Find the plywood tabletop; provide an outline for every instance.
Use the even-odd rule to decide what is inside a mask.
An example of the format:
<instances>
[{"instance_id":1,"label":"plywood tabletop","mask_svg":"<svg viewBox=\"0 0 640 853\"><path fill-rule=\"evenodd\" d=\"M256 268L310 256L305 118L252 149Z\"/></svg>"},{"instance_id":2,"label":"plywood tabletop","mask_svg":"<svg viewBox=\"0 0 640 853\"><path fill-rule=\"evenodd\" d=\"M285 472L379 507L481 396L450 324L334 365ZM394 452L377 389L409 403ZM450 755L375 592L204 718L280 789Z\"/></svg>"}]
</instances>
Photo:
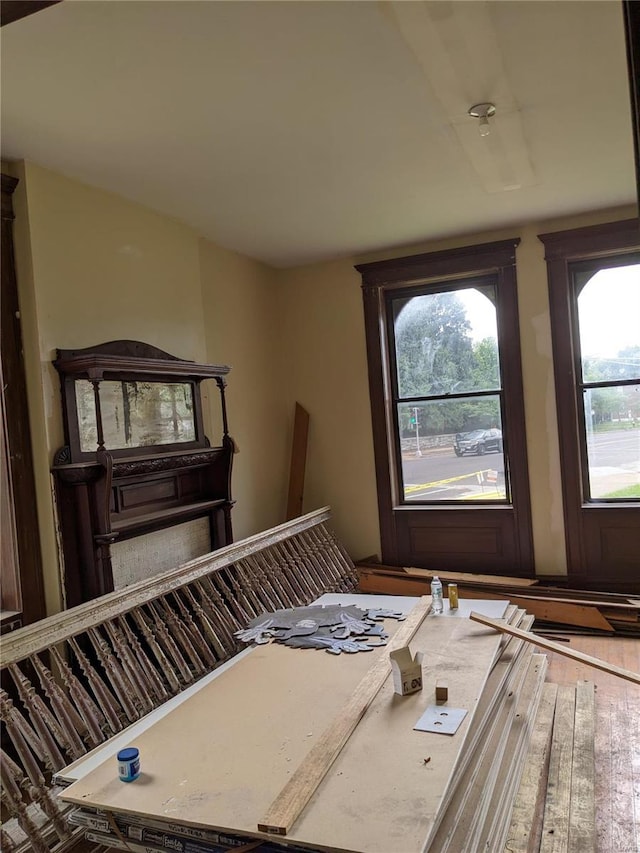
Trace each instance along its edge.
<instances>
[{"instance_id":1,"label":"plywood tabletop","mask_svg":"<svg viewBox=\"0 0 640 853\"><path fill-rule=\"evenodd\" d=\"M64 791L61 798L74 804L259 837L257 826L279 791L344 705L377 656L386 650L336 656L313 650L298 650L272 644L256 648L134 739L141 753L142 775L131 785L119 781L115 753ZM313 848L386 853L390 850L419 851L430 832L487 677L503 639L494 632L464 618L452 619L428 615L411 644L412 653L423 651L423 691L403 698L394 694L390 676L285 840ZM455 736L412 731L427 705L434 704L435 678L448 682L450 707L467 708L468 715Z\"/></svg>"}]
</instances>

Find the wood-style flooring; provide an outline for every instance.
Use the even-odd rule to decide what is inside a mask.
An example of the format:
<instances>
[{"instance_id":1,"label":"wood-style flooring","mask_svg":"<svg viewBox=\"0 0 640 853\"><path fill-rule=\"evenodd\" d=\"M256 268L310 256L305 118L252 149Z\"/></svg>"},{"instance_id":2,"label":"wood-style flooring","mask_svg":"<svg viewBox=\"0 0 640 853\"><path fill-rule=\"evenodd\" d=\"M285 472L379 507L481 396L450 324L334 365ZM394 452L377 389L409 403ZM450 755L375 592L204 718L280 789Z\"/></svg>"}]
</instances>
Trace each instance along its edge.
<instances>
[{"instance_id":1,"label":"wood-style flooring","mask_svg":"<svg viewBox=\"0 0 640 853\"><path fill-rule=\"evenodd\" d=\"M580 680L593 681L596 689L595 753L596 833L598 853L640 853L640 687L629 682L579 663L554 652L547 652L549 663L547 681L559 684L574 684ZM634 638L567 635L564 645L635 672L640 672L640 640Z\"/></svg>"}]
</instances>

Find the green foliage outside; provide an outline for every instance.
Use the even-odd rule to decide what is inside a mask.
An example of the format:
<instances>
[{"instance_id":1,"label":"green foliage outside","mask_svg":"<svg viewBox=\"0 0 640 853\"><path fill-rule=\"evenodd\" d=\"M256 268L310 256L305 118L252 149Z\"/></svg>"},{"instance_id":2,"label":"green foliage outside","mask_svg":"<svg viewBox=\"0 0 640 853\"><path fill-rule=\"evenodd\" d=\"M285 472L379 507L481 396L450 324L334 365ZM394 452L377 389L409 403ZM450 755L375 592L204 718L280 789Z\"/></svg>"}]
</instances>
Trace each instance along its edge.
<instances>
[{"instance_id":1,"label":"green foliage outside","mask_svg":"<svg viewBox=\"0 0 640 853\"><path fill-rule=\"evenodd\" d=\"M595 433L618 432L622 430L630 430L637 429L640 425L640 421L637 419L623 422L615 421L609 421L597 423L593 427L593 432Z\"/></svg>"},{"instance_id":2,"label":"green foliage outside","mask_svg":"<svg viewBox=\"0 0 640 853\"><path fill-rule=\"evenodd\" d=\"M414 435L417 427L420 435L450 434L480 428L501 427L499 396L500 386L499 358L496 338L490 337L477 341L473 340L466 307L457 292L439 292L394 301L394 316L397 374L399 398L428 398L412 403L399 405L399 423L402 436ZM588 426L595 431L637 425L640 421L640 346L625 347L613 358L585 358L583 362L584 382L618 381L638 378L639 385L591 389L586 392L585 403ZM493 287L475 288L494 303ZM494 397L474 398L473 392L497 391ZM429 397L451 395L452 400L430 401Z\"/></svg>"},{"instance_id":3,"label":"green foliage outside","mask_svg":"<svg viewBox=\"0 0 640 853\"><path fill-rule=\"evenodd\" d=\"M478 428L501 427L499 396L479 399L470 395L475 391L500 391L500 381L497 342L494 337L474 342L470 334L471 328L463 302L454 291L397 300L395 307L395 327L398 385L400 398L466 394L465 398L440 401L428 401L400 406L399 416L401 431L405 436L416 430L412 422L417 407L418 429L422 435L462 432Z\"/></svg>"},{"instance_id":4,"label":"green foliage outside","mask_svg":"<svg viewBox=\"0 0 640 853\"><path fill-rule=\"evenodd\" d=\"M605 498L640 498L640 484L636 484L615 491L602 496Z\"/></svg>"},{"instance_id":5,"label":"green foliage outside","mask_svg":"<svg viewBox=\"0 0 640 853\"><path fill-rule=\"evenodd\" d=\"M583 378L585 382L614 381L629 379L640 379L640 345L621 349L614 358L591 357L583 359Z\"/></svg>"},{"instance_id":6,"label":"green foliage outside","mask_svg":"<svg viewBox=\"0 0 640 853\"><path fill-rule=\"evenodd\" d=\"M587 407L587 415L591 414L591 422L595 431L600 431L604 425L617 421L636 423L640 421L640 385L592 389L588 391L585 403ZM584 358L583 363L583 378L585 382L598 382L640 379L640 346L624 347L614 358Z\"/></svg>"}]
</instances>

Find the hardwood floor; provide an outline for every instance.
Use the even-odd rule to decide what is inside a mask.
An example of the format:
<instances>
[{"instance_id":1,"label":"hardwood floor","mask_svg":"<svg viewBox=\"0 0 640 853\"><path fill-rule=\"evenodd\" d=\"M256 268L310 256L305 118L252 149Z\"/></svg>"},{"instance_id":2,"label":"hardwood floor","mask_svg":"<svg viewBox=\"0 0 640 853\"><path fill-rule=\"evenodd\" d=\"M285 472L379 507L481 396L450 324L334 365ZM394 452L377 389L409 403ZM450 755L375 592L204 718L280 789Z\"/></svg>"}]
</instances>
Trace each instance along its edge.
<instances>
[{"instance_id":1,"label":"hardwood floor","mask_svg":"<svg viewBox=\"0 0 640 853\"><path fill-rule=\"evenodd\" d=\"M640 687L624 680L589 667L553 652L547 652L549 663L547 681L559 684L575 684L579 679L595 683L596 710L595 743L596 780L596 828L598 853L640 853ZM619 637L575 636L569 635L567 646L632 671L640 673L640 639Z\"/></svg>"}]
</instances>

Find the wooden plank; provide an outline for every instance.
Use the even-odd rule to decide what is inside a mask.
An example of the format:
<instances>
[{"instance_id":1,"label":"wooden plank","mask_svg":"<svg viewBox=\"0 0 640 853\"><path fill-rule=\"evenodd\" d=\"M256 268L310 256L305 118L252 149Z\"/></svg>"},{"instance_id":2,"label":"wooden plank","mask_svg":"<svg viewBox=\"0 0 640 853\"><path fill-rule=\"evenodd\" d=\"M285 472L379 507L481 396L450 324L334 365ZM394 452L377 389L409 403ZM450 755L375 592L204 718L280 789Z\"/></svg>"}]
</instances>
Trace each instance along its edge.
<instances>
[{"instance_id":1,"label":"wooden plank","mask_svg":"<svg viewBox=\"0 0 640 853\"><path fill-rule=\"evenodd\" d=\"M432 570L415 568L404 568L379 564L374 560L368 558L357 562L357 569L396 577L405 575L430 579L436 574L442 579L461 585L483 589L489 586L501 591L508 591L528 597L532 596L541 599L548 598L565 602L626 610L632 612L640 613L640 597L628 597L619 593L596 592L555 586L546 586L541 583L541 579L531 579L492 575L475 575L471 573L437 572Z\"/></svg>"},{"instance_id":2,"label":"wooden plank","mask_svg":"<svg viewBox=\"0 0 640 853\"><path fill-rule=\"evenodd\" d=\"M537 585L537 579L487 575L469 573L445 571L441 572L418 568L408 567L401 570L411 576L420 576L430 578L437 576L444 582L471 583L487 585L524 587L527 588Z\"/></svg>"},{"instance_id":3,"label":"wooden plank","mask_svg":"<svg viewBox=\"0 0 640 853\"><path fill-rule=\"evenodd\" d=\"M514 593L528 600L539 601L549 601L568 604L581 605L592 607L597 607L604 615L605 611L613 613L627 613L633 618L638 619L638 610L630 605L615 602L611 603L601 602L596 599L591 599L573 598L548 594L542 595L534 594L534 592L524 591L519 590Z\"/></svg>"},{"instance_id":4,"label":"wooden plank","mask_svg":"<svg viewBox=\"0 0 640 853\"><path fill-rule=\"evenodd\" d=\"M389 644L361 680L350 699L323 733L272 803L263 819L258 824L259 831L285 836L308 802L391 672L389 652L408 644L431 608L431 599L425 596L412 610Z\"/></svg>"},{"instance_id":5,"label":"wooden plank","mask_svg":"<svg viewBox=\"0 0 640 853\"><path fill-rule=\"evenodd\" d=\"M519 788L514 803L505 849L509 853L535 853L540 845L549 760L557 691L557 685L546 683L537 713Z\"/></svg>"},{"instance_id":6,"label":"wooden plank","mask_svg":"<svg viewBox=\"0 0 640 853\"><path fill-rule=\"evenodd\" d=\"M576 700L571 785L571 796L568 853L596 853L595 801L595 691L593 682L579 681L576 688Z\"/></svg>"},{"instance_id":7,"label":"wooden plank","mask_svg":"<svg viewBox=\"0 0 640 853\"><path fill-rule=\"evenodd\" d=\"M615 605L621 609L619 610L614 610L610 604L605 607L599 607L600 611L604 617L610 620L623 621L633 623L638 623L639 621L637 610L633 609L629 611L624 611L624 605Z\"/></svg>"},{"instance_id":8,"label":"wooden plank","mask_svg":"<svg viewBox=\"0 0 640 853\"><path fill-rule=\"evenodd\" d=\"M640 674L622 668L566 647L561 644L516 628L507 625L494 619L472 612L470 615L470 619L507 634L521 638L541 648L556 652L562 655L573 659L592 667L640 685Z\"/></svg>"},{"instance_id":9,"label":"wooden plank","mask_svg":"<svg viewBox=\"0 0 640 853\"><path fill-rule=\"evenodd\" d=\"M509 689L499 697L499 704L490 716L489 728L472 761L444 818L439 835L441 844L435 843L435 850L462 851L492 850L497 848L486 842L486 834L491 834L498 804L511 769L517 761L520 723L524 722L525 716L544 677L540 659L545 656L532 654L520 660L515 669L514 678L509 681Z\"/></svg>"},{"instance_id":10,"label":"wooden plank","mask_svg":"<svg viewBox=\"0 0 640 853\"><path fill-rule=\"evenodd\" d=\"M532 649L523 641L510 638L507 644L502 646L498 660L492 668L481 695L478 700L475 716L469 730L463 754L457 764L446 795L442 802L444 813L443 821L437 828L437 837L441 837L443 832L450 833L446 826L456 819L451 804L462 796L460 789L464 775L474 771L473 765L477 764L479 757L485 749L491 732L494 728L499 710L506 697L512 693L520 675L521 669L532 656ZM522 622L528 629L533 621L532 617L525 616L522 611L513 611L510 621Z\"/></svg>"},{"instance_id":11,"label":"wooden plank","mask_svg":"<svg viewBox=\"0 0 640 853\"><path fill-rule=\"evenodd\" d=\"M597 849L603 853L640 850L640 817L637 803L640 786L640 728L637 722L640 718L640 691L635 685L611 675L599 672L596 682L596 718L595 743L597 772L595 781ZM634 638L588 636L571 638L572 644L582 651L616 663L629 669L640 670L640 643ZM559 683L575 682L583 676L580 664L551 652L548 680Z\"/></svg>"},{"instance_id":12,"label":"wooden plank","mask_svg":"<svg viewBox=\"0 0 640 853\"><path fill-rule=\"evenodd\" d=\"M593 599L571 598L561 596L549 595L535 595L528 592L523 592L522 596L528 599L544 601L548 600L563 603L568 603L596 607L607 617L607 614L616 615L616 618L622 618L620 614L624 614L638 622L638 609L632 605L615 602L608 603L599 601L595 598Z\"/></svg>"},{"instance_id":13,"label":"wooden plank","mask_svg":"<svg viewBox=\"0 0 640 853\"><path fill-rule=\"evenodd\" d=\"M549 771L541 841L539 853L568 853L570 800L575 708L575 687L568 685L559 685L558 690L549 765Z\"/></svg>"},{"instance_id":14,"label":"wooden plank","mask_svg":"<svg viewBox=\"0 0 640 853\"><path fill-rule=\"evenodd\" d=\"M548 598L514 594L507 592L499 592L492 589L467 587L463 582L458 582L459 598L503 599L507 598L517 606L525 609L540 621L558 623L611 632L615 629L594 605L577 604L569 600L561 602ZM360 573L359 589L363 592L384 592L400 594L419 594L420 589L424 595L430 585L430 576L395 574L379 575L368 571ZM441 579L446 582L446 576Z\"/></svg>"},{"instance_id":15,"label":"wooden plank","mask_svg":"<svg viewBox=\"0 0 640 853\"><path fill-rule=\"evenodd\" d=\"M304 485L309 422L309 413L296 401L291 457L286 520L290 520L302 515Z\"/></svg>"},{"instance_id":16,"label":"wooden plank","mask_svg":"<svg viewBox=\"0 0 640 853\"><path fill-rule=\"evenodd\" d=\"M575 589L566 587L550 586L545 586L540 584L530 591L541 596L559 597L580 602L588 602L594 604L610 606L611 605L615 606L622 605L629 608L640 607L640 597L633 599L628 598L620 593Z\"/></svg>"},{"instance_id":17,"label":"wooden plank","mask_svg":"<svg viewBox=\"0 0 640 853\"><path fill-rule=\"evenodd\" d=\"M469 850L480 851L504 849L508 818L511 812L517 788L517 784L525 759L529 735L542 694L547 666L547 657L543 654L533 654L508 727L503 734L504 746L500 763L494 774L494 782L492 792L489 785L484 786L483 804L484 822L478 837L473 838L473 847L469 844Z\"/></svg>"},{"instance_id":18,"label":"wooden plank","mask_svg":"<svg viewBox=\"0 0 640 853\"><path fill-rule=\"evenodd\" d=\"M488 575L446 571L442 572L414 567L405 567L389 566L364 561L360 561L356 564L358 569L362 568L377 571L387 571L392 573L426 577L431 578L437 575L442 581L457 582L470 582L485 583L491 585L505 585L529 587L537 585L537 579Z\"/></svg>"},{"instance_id":19,"label":"wooden plank","mask_svg":"<svg viewBox=\"0 0 640 853\"><path fill-rule=\"evenodd\" d=\"M597 607L571 603L558 602L552 599L533 599L526 596L517 596L507 595L510 601L534 615L537 621L559 623L598 630L613 632L613 628L609 621L603 616ZM492 593L491 595L497 597L503 597L505 594ZM486 593L482 592L483 598Z\"/></svg>"},{"instance_id":20,"label":"wooden plank","mask_svg":"<svg viewBox=\"0 0 640 853\"><path fill-rule=\"evenodd\" d=\"M392 576L379 574L358 568L359 579L358 584L358 590L363 593L369 593L397 595L424 595L429 585L422 579L411 578L401 575Z\"/></svg>"},{"instance_id":21,"label":"wooden plank","mask_svg":"<svg viewBox=\"0 0 640 853\"><path fill-rule=\"evenodd\" d=\"M488 782L488 777L496 756L504 742L504 735L508 728L516 697L520 692L532 655L514 661L504 688L499 691L489 711L485 706L481 717L475 723L482 737L474 737L465 750L465 765L462 773L454 775L455 783L436 833L429 841L425 849L440 851L467 850L467 838L478 833L477 822L483 791Z\"/></svg>"},{"instance_id":22,"label":"wooden plank","mask_svg":"<svg viewBox=\"0 0 640 853\"><path fill-rule=\"evenodd\" d=\"M513 604L526 610L534 616L540 622L558 623L613 633L614 629L609 621L596 606L588 606L567 601L562 602L549 598L536 598L525 595L516 595L506 592L487 591L486 589L468 589L459 584L459 598L492 598L499 599L508 598Z\"/></svg>"},{"instance_id":23,"label":"wooden plank","mask_svg":"<svg viewBox=\"0 0 640 853\"><path fill-rule=\"evenodd\" d=\"M598 850L640 851L640 817L638 805L638 792L640 788L640 728L637 723L640 718L640 691L627 688L616 696L609 690L604 697L598 689L598 703L605 705L606 724L601 717L596 736L596 749L600 744L601 748L597 755L598 778L601 771L601 756L610 761L609 800L611 809L609 847L600 844ZM639 644L635 642L636 649L623 651L623 662L627 662L629 657L637 658ZM604 734L606 738L606 747L599 739ZM607 723L610 728L607 732Z\"/></svg>"},{"instance_id":24,"label":"wooden plank","mask_svg":"<svg viewBox=\"0 0 640 853\"><path fill-rule=\"evenodd\" d=\"M640 727L637 722L640 718L640 691L632 689L625 684L626 707L628 723L626 729L621 730L627 732L626 743L627 753L629 757L626 772L621 767L621 773L625 773L627 805L620 806L633 816L629 822L631 826L631 838L627 845L632 850L640 850L640 813L638 795L640 788ZM626 642L622 649L622 662L627 667L640 668L640 643L636 642ZM618 849L623 849L621 844Z\"/></svg>"},{"instance_id":25,"label":"wooden plank","mask_svg":"<svg viewBox=\"0 0 640 853\"><path fill-rule=\"evenodd\" d=\"M614 619L609 619L615 631L615 634L620 637L626 636L632 638L636 638L640 637L640 626L628 623L630 622Z\"/></svg>"}]
</instances>

